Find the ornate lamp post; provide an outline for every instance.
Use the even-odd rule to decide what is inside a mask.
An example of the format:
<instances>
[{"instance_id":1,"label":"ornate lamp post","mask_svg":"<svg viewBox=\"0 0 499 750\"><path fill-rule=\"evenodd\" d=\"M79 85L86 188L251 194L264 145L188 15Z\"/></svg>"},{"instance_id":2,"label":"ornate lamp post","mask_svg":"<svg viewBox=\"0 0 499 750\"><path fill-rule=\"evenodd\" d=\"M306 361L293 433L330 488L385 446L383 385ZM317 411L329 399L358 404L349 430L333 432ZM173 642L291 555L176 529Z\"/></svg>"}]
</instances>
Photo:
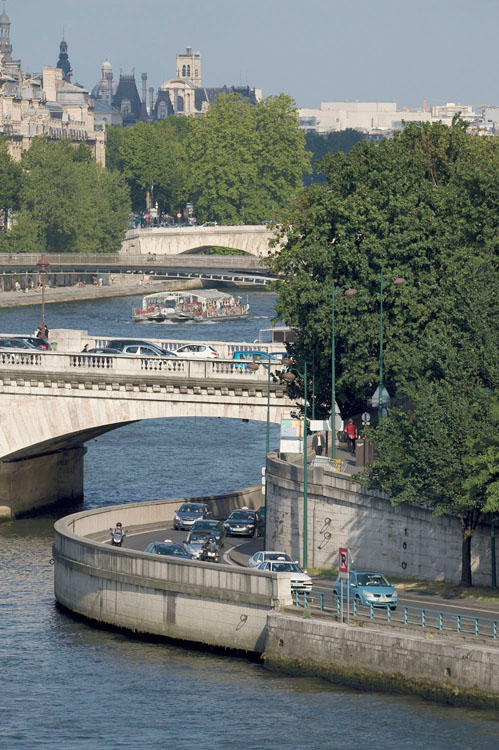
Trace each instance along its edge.
<instances>
[{"instance_id":1,"label":"ornate lamp post","mask_svg":"<svg viewBox=\"0 0 499 750\"><path fill-rule=\"evenodd\" d=\"M342 293L349 297L353 296L357 293L356 289L343 286L336 289L334 278L332 284L332 317L331 340L332 349L331 362L331 436L332 452L331 456L333 460L336 459L336 382L335 373L336 365L335 342L335 300L338 295Z\"/></svg>"},{"instance_id":2,"label":"ornate lamp post","mask_svg":"<svg viewBox=\"0 0 499 750\"><path fill-rule=\"evenodd\" d=\"M50 267L50 265L44 252L37 263L39 270L41 281L42 290L41 309L41 326L42 336L44 331L45 323L44 313L45 311L45 277Z\"/></svg>"},{"instance_id":3,"label":"ornate lamp post","mask_svg":"<svg viewBox=\"0 0 499 750\"><path fill-rule=\"evenodd\" d=\"M294 372L290 371L283 374L282 377L286 382L293 382L296 378L296 374L304 380L304 418L303 441L303 463L304 479L303 502L303 543L302 562L303 568L306 568L308 563L308 456L307 433L308 385L307 360L304 363L304 372L302 373L293 367ZM293 361L288 358L283 358L282 364L289 367L293 366Z\"/></svg>"},{"instance_id":4,"label":"ornate lamp post","mask_svg":"<svg viewBox=\"0 0 499 750\"><path fill-rule=\"evenodd\" d=\"M270 451L270 385L271 365L270 361L267 363L260 361L259 363L253 362L248 363L247 366L249 370L254 372L258 370L260 364L267 369L267 406L266 429L266 460L265 464L267 464L267 458ZM265 486L264 501L265 513L264 536L264 549L267 549L266 540L267 542L267 508L268 486L267 475L265 475Z\"/></svg>"},{"instance_id":5,"label":"ornate lamp post","mask_svg":"<svg viewBox=\"0 0 499 750\"><path fill-rule=\"evenodd\" d=\"M378 399L376 399L376 395L375 393L371 403L375 406L375 401L378 400L378 424L382 422L384 403L386 403L388 407L390 403L389 397L384 399L384 394L387 393L383 383L383 301L384 283L383 270L380 273L380 322L379 345L379 376ZM398 287L405 283L405 279L398 277L391 282Z\"/></svg>"}]
</instances>

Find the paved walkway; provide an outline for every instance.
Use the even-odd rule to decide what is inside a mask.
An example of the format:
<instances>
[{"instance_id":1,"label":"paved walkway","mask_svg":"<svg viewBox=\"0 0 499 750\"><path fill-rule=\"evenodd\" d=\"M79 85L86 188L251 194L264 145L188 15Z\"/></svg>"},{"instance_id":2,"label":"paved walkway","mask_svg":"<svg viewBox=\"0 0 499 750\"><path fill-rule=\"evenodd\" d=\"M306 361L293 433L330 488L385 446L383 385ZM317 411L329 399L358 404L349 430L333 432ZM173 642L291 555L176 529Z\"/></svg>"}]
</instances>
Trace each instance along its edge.
<instances>
[{"instance_id":1,"label":"paved walkway","mask_svg":"<svg viewBox=\"0 0 499 750\"><path fill-rule=\"evenodd\" d=\"M45 304L70 301L134 295L143 295L159 291L166 291L172 288L175 283L178 287L178 281L166 281L143 284L136 281L126 281L106 286L99 287L91 284L80 286L51 287L45 289ZM25 291L8 291L0 292L0 308L35 305L41 305L41 288Z\"/></svg>"}]
</instances>

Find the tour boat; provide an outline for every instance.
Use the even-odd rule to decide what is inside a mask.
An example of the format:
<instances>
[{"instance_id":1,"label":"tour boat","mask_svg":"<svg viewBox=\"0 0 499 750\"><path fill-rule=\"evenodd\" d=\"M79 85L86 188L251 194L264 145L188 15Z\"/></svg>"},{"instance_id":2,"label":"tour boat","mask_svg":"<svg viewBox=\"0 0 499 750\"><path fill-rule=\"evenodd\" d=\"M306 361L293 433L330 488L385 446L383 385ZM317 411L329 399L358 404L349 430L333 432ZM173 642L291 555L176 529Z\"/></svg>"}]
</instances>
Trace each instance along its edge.
<instances>
[{"instance_id":1,"label":"tour boat","mask_svg":"<svg viewBox=\"0 0 499 750\"><path fill-rule=\"evenodd\" d=\"M197 322L242 319L249 317L249 303L243 303L241 297L235 297L228 293L219 291L215 289L208 289L197 292L186 291L168 292L159 292L144 296L141 308L133 308L132 317L135 322Z\"/></svg>"}]
</instances>

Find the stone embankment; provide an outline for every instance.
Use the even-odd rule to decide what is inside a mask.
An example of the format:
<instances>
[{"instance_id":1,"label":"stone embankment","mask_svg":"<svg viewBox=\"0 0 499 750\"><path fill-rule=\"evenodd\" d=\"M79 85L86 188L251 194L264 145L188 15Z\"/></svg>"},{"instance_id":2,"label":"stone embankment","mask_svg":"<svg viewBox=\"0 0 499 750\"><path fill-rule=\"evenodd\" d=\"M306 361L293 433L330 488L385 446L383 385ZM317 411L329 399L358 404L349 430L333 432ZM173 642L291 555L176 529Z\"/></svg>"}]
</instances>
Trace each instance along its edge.
<instances>
[{"instance_id":1,"label":"stone embankment","mask_svg":"<svg viewBox=\"0 0 499 750\"><path fill-rule=\"evenodd\" d=\"M80 513L60 519L55 526L54 558L55 564L55 595L58 602L68 609L93 620L139 632L158 635L190 642L262 654L266 667L298 674L316 675L341 684L415 694L460 705L475 705L499 708L499 649L491 639L490 644L446 638L432 639L410 631L355 627L329 620L299 616L286 611L292 603L289 574L275 574L245 568L163 558L145 553L113 548L102 543L118 516L128 531L159 528L171 525L179 499L117 506ZM235 507L261 505L261 487L254 487L240 492L200 499L211 504L214 513L224 515Z\"/></svg>"}]
</instances>

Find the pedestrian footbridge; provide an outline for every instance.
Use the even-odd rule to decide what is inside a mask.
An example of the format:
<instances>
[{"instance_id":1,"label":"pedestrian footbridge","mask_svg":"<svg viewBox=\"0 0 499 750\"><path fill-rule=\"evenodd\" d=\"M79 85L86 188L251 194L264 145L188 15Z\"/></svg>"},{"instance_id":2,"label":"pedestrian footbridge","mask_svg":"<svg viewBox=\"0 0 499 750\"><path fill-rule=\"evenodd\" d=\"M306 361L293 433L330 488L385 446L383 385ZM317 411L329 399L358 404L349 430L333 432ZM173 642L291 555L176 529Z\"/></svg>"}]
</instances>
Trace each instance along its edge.
<instances>
[{"instance_id":1,"label":"pedestrian footbridge","mask_svg":"<svg viewBox=\"0 0 499 750\"><path fill-rule=\"evenodd\" d=\"M271 365L270 374L263 365L255 373L231 359L203 360L133 357L64 352L24 353L3 351L0 357L0 515L11 516L62 499L77 501L83 496L83 461L85 441L121 426L142 419L185 417L225 417L237 419L267 421L268 382L270 382L269 415L271 422L277 422L293 406L278 376L279 365Z\"/></svg>"}]
</instances>

